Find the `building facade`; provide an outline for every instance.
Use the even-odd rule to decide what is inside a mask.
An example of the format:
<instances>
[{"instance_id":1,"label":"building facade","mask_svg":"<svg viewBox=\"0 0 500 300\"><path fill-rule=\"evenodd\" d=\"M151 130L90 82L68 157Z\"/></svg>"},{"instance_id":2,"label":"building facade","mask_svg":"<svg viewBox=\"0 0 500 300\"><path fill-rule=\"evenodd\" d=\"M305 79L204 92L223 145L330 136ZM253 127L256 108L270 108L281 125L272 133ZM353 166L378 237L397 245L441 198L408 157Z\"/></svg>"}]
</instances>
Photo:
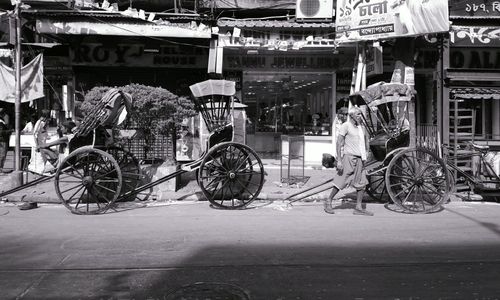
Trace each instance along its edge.
<instances>
[{"instance_id":1,"label":"building facade","mask_svg":"<svg viewBox=\"0 0 500 300\"><path fill-rule=\"evenodd\" d=\"M500 58L499 45L500 28L497 23L500 19L500 1L459 1L451 0L450 5L450 18L452 22L449 39L444 54L443 79L443 120L450 120L443 122L443 136L446 142L452 145L460 145L467 141L490 145L491 149L496 151L500 150L500 71Z\"/></svg>"},{"instance_id":2,"label":"building facade","mask_svg":"<svg viewBox=\"0 0 500 300\"><path fill-rule=\"evenodd\" d=\"M22 46L27 60L36 53L44 52L45 98L39 106L60 111L65 107L63 100L67 97L69 102L82 101L82 95L95 86L117 86L134 83L163 87L179 95L189 95L189 85L211 77L223 77L237 82L237 98L247 106L247 143L264 157L278 158L281 151L281 135L303 135L305 142L305 161L320 164L323 153L331 153L332 145L331 127L337 109L347 104L346 99L351 90L352 74L356 56L356 46L349 44L343 46L335 43L335 14L331 7L321 7L316 12L300 1L266 0L220 1L130 1L123 5L107 6L104 1L84 0L65 3L53 1L29 1L31 7L22 12L26 22L24 26L24 40L32 45ZM419 126L439 127L442 132L447 132L445 124L447 109L444 96L446 87L439 83L440 59L442 53L439 39L419 37L416 42L418 50L415 56L415 87L418 92L416 107L416 121ZM394 64L392 41L382 41L380 48L384 54L376 60L378 72L368 72L368 84L390 80ZM333 8L336 1L327 1Z\"/></svg>"}]
</instances>

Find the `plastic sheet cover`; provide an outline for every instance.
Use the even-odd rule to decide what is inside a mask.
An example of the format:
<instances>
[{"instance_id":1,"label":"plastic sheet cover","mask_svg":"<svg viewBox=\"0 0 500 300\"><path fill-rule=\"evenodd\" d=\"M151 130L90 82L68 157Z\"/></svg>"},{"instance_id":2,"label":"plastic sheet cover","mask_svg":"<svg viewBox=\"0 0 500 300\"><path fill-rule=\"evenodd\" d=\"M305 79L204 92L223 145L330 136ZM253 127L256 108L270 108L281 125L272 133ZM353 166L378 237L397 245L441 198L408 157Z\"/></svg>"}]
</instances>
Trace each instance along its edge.
<instances>
[{"instance_id":1,"label":"plastic sheet cover","mask_svg":"<svg viewBox=\"0 0 500 300\"><path fill-rule=\"evenodd\" d=\"M201 82L190 86L190 89L194 97L201 97L209 95L218 95L231 96L235 94L235 82L226 80L208 80Z\"/></svg>"}]
</instances>

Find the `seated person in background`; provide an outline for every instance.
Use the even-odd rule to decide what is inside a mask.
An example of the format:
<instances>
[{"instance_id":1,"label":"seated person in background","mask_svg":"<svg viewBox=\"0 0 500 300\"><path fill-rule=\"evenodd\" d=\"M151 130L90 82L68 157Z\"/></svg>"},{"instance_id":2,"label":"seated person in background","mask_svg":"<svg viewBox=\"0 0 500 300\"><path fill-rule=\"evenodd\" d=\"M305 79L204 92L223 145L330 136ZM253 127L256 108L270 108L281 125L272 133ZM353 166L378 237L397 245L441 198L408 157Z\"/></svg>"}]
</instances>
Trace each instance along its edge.
<instances>
[{"instance_id":1,"label":"seated person in background","mask_svg":"<svg viewBox=\"0 0 500 300\"><path fill-rule=\"evenodd\" d=\"M48 162L51 164L45 167L44 172L50 172L54 170L58 166L59 162L59 155L60 151L58 150L51 149L51 147L65 144L65 149L64 154L67 155L69 154L68 146L70 142L74 135L72 131L77 125L72 121L66 121L61 124L62 126L61 130L62 136L58 139L54 141L48 143L45 141L37 145L37 151L40 151L44 160L44 162Z\"/></svg>"},{"instance_id":2,"label":"seated person in background","mask_svg":"<svg viewBox=\"0 0 500 300\"><path fill-rule=\"evenodd\" d=\"M44 109L41 113L40 117L36 122L33 129L33 135L35 144L35 148L38 153L38 149L39 145L41 145L45 144L48 138L48 130L47 132L49 122L50 120L50 111L46 109ZM47 161L47 156L42 153L41 154L44 166L45 165Z\"/></svg>"},{"instance_id":3,"label":"seated person in background","mask_svg":"<svg viewBox=\"0 0 500 300\"><path fill-rule=\"evenodd\" d=\"M37 119L36 114L32 114L30 117L30 120L25 126L21 132L23 134L28 134L33 133L34 127L37 121Z\"/></svg>"}]
</instances>

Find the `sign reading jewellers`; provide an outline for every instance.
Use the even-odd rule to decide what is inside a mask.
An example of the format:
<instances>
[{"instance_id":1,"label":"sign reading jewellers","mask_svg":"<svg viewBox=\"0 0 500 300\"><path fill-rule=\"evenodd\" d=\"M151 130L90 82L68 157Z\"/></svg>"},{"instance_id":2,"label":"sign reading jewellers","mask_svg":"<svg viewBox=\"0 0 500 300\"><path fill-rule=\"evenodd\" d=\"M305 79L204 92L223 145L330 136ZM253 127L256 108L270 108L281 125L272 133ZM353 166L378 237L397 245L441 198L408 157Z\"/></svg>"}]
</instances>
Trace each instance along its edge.
<instances>
[{"instance_id":1,"label":"sign reading jewellers","mask_svg":"<svg viewBox=\"0 0 500 300\"><path fill-rule=\"evenodd\" d=\"M272 70L322 70L331 71L334 69L345 69L352 68L352 60L337 56L329 55L311 55L297 54L263 55L235 55L230 54L224 55L223 70L255 70L259 69Z\"/></svg>"},{"instance_id":2,"label":"sign reading jewellers","mask_svg":"<svg viewBox=\"0 0 500 300\"><path fill-rule=\"evenodd\" d=\"M183 45L162 46L152 49L145 48L145 46L140 44L118 44L114 45L92 44L80 44L70 50L71 65L98 66L113 66L136 67L160 67L183 68L206 68L208 61L208 50L203 48L182 46Z\"/></svg>"},{"instance_id":3,"label":"sign reading jewellers","mask_svg":"<svg viewBox=\"0 0 500 300\"><path fill-rule=\"evenodd\" d=\"M500 1L484 0L449 0L450 12L450 17L464 17L471 18L469 17L488 18L496 18L500 17Z\"/></svg>"}]
</instances>

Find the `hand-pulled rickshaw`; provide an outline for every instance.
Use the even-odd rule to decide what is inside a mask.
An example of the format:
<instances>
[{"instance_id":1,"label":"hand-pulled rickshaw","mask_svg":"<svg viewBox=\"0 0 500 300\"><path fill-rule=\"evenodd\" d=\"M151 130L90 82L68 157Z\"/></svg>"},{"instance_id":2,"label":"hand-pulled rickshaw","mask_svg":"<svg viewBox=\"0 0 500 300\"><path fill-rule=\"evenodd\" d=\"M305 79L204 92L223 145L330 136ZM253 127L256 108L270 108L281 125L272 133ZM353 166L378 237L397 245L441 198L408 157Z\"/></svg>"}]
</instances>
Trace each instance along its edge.
<instances>
[{"instance_id":1,"label":"hand-pulled rickshaw","mask_svg":"<svg viewBox=\"0 0 500 300\"><path fill-rule=\"evenodd\" d=\"M14 189L1 193L2 196L55 177L55 190L62 203L74 214L95 214L107 211L117 201L125 200L186 172L193 171L197 172L197 180L203 194L215 207L229 209L243 208L256 199L262 188L264 180L263 164L257 154L247 146L233 141L233 126L232 113L235 82L223 80L208 80L190 86L196 108L201 114L210 133L206 143L206 150L194 161L181 165L178 170L153 182L142 184L142 175L139 163L130 152L114 144L110 130L123 119L123 109L130 110L131 96L117 89L109 90L91 113L87 115L74 131L74 135L69 143L69 155L60 161L54 174L45 176Z\"/></svg>"},{"instance_id":2,"label":"hand-pulled rickshaw","mask_svg":"<svg viewBox=\"0 0 500 300\"><path fill-rule=\"evenodd\" d=\"M408 213L427 213L439 210L442 204L448 200L450 187L449 176L445 162L434 152L428 149L411 145L410 141L415 139L415 128L410 127L410 109L412 109L415 97L414 90L408 85L397 83L385 83L375 85L354 94L350 97L353 104L358 105L365 109L364 122L370 135L370 149L373 157L366 165L367 174L369 182L367 189L368 194L376 200L381 201L387 196L399 207Z\"/></svg>"},{"instance_id":3,"label":"hand-pulled rickshaw","mask_svg":"<svg viewBox=\"0 0 500 300\"><path fill-rule=\"evenodd\" d=\"M366 188L367 193L375 200L381 202L388 196L402 211L409 213L425 213L434 212L440 209L442 204L446 202L449 196L450 181L445 162L431 150L410 145L410 141L415 138L415 130L410 125L410 111L415 97L414 90L408 85L397 83L381 83L370 86L366 89L350 95L351 104L359 106L363 112L363 122L370 136L370 154L365 167L369 183ZM331 179L323 183L290 196L289 199L313 190L332 181ZM314 195L317 191L292 200L292 202ZM325 192L332 187L321 189Z\"/></svg>"}]
</instances>

